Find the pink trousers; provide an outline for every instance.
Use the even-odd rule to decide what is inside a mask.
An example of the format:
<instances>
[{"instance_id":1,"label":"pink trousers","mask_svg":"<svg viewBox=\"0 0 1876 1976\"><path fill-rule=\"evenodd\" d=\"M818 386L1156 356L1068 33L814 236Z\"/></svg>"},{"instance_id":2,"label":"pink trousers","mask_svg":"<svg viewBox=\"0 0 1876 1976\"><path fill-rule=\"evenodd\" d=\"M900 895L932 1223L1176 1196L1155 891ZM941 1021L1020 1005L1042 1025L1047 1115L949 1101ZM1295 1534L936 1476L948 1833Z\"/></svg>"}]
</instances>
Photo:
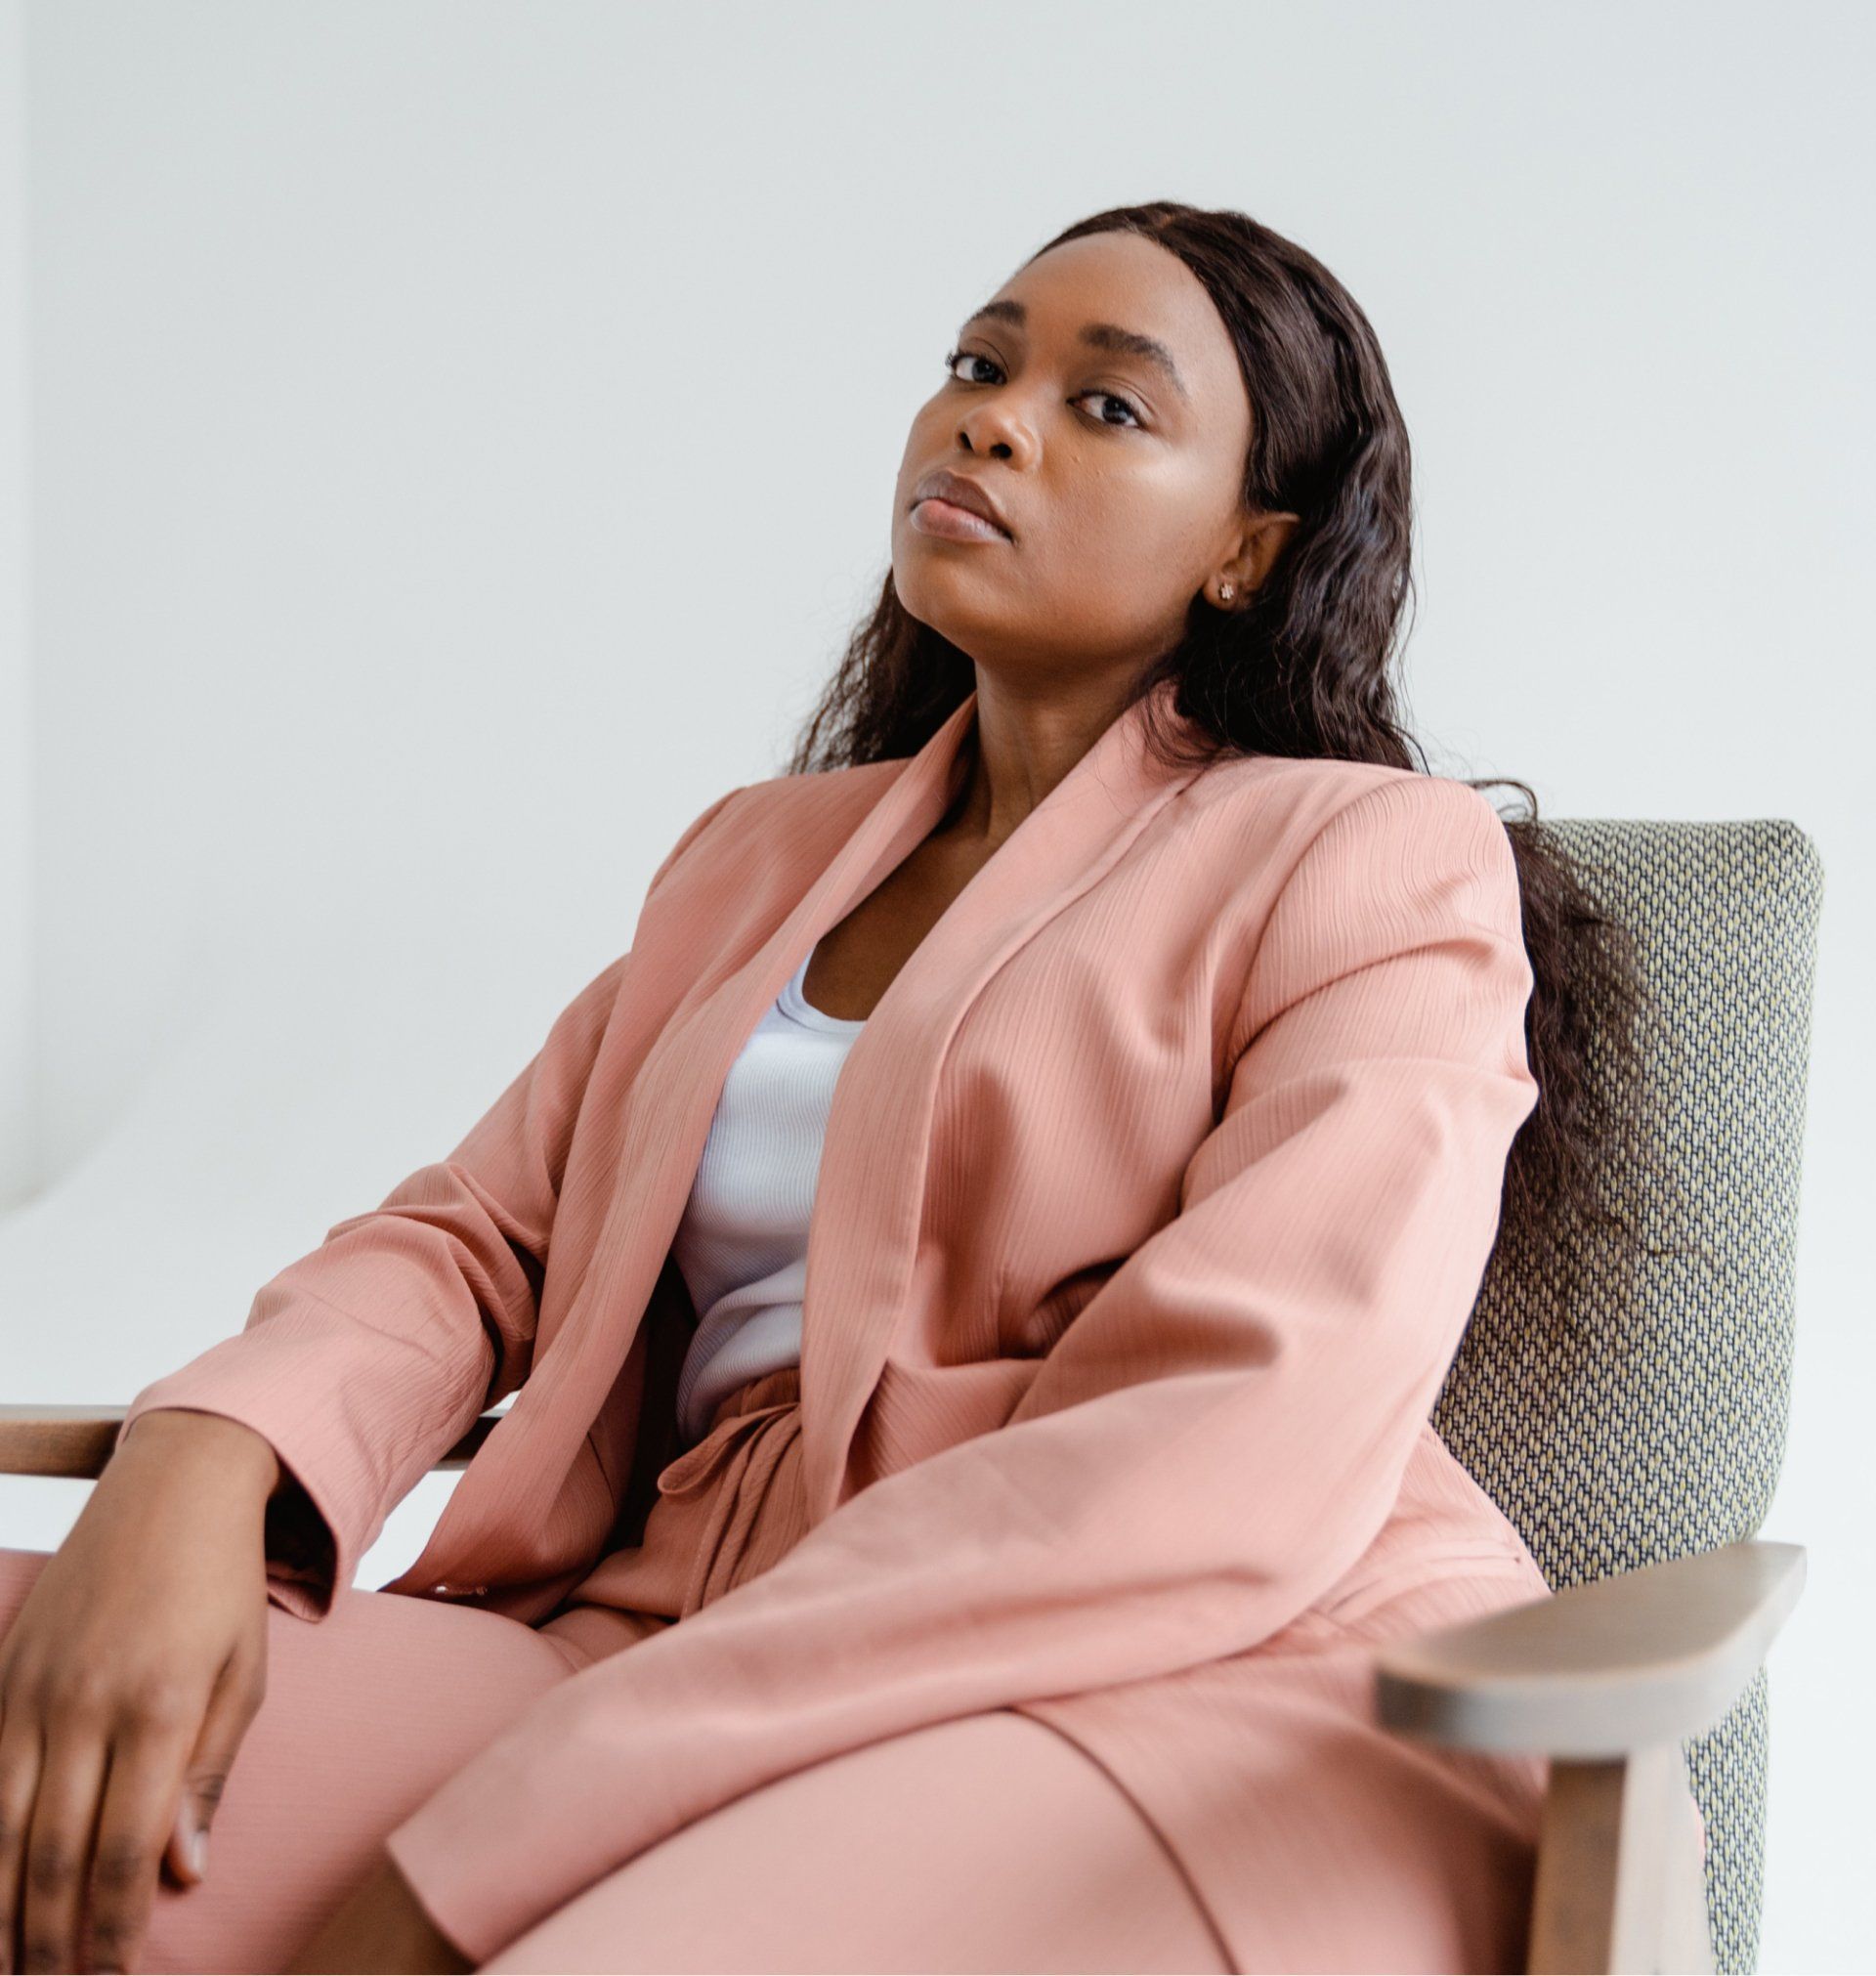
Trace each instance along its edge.
<instances>
[{"instance_id":1,"label":"pink trousers","mask_svg":"<svg viewBox=\"0 0 1876 1976\"><path fill-rule=\"evenodd\" d=\"M1072 1742L1038 1721L1000 1709L925 1728L843 1754L757 1789L686 1826L584 1889L481 1966L494 1971L1226 1971L1232 1965L1175 1859L1127 1794ZM160 1882L138 1966L149 1971L279 1971L373 1864L381 1839L556 1681L671 1622L773 1562L795 1538L796 1374L756 1379L722 1403L708 1435L666 1469L640 1546L604 1560L561 1611L536 1628L493 1612L348 1588L317 1624L270 1607L267 1695L238 1750L212 1826L206 1878L191 1889ZM0 1636L12 1623L49 1554L0 1549Z\"/></svg>"}]
</instances>

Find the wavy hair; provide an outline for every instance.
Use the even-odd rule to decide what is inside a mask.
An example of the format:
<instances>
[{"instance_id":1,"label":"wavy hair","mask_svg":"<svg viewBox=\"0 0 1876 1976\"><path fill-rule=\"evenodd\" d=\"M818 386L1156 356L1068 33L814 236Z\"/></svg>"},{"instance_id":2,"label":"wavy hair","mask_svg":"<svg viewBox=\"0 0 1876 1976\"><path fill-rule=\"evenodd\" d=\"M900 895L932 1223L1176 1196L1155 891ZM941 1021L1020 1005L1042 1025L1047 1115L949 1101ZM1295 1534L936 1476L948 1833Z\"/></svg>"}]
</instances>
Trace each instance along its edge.
<instances>
[{"instance_id":1,"label":"wavy hair","mask_svg":"<svg viewBox=\"0 0 1876 1976\"><path fill-rule=\"evenodd\" d=\"M1116 229L1143 235L1177 256L1206 287L1232 339L1255 415L1241 492L1252 510L1297 513L1293 535L1244 609L1229 614L1195 595L1180 642L1133 682L1129 706L1172 677L1177 710L1200 729L1198 764L1244 754L1344 759L1428 772L1424 754L1401 721L1394 682L1403 608L1411 597L1411 464L1408 435L1372 324L1340 281L1311 254L1241 212L1160 201L1103 210L1067 228L1029 258L1074 238ZM1642 1041L1652 1009L1629 930L1599 909L1575 864L1538 815L1535 792L1514 777L1467 778L1522 792L1523 811L1503 821L1516 857L1524 942L1534 977L1524 1032L1540 1098L1513 1140L1503 1184L1500 1232L1526 1249L1561 1312L1582 1323L1573 1293L1594 1246L1647 1248L1634 1220L1602 1197L1598 1175L1617 1165L1672 1179L1649 1160ZM795 743L790 774L913 755L977 685L970 657L904 609L889 572L870 617L853 630L842 661ZM1196 765L1151 719L1146 743L1169 767Z\"/></svg>"}]
</instances>

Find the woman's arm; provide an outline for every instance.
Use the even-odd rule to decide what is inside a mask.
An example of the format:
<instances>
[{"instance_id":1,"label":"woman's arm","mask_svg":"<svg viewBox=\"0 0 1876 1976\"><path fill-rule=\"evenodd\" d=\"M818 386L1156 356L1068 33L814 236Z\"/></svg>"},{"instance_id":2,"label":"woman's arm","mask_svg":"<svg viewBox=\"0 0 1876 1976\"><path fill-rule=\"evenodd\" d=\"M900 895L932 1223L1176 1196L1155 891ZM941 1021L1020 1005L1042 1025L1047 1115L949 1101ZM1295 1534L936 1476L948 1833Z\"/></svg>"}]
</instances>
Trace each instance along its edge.
<instances>
[{"instance_id":1,"label":"woman's arm","mask_svg":"<svg viewBox=\"0 0 1876 1976\"><path fill-rule=\"evenodd\" d=\"M1051 1349L1005 1425L882 1479L842 1503L777 1564L661 1634L560 1683L389 1836L390 1853L440 1927L478 1963L604 1872L731 1798L837 1752L970 1712L1160 1675L1245 1651L1279 1631L1350 1571L1383 1528L1470 1315L1498 1226L1506 1156L1536 1096L1522 1033L1529 987L1514 862L1501 820L1479 792L1444 778L1401 777L1367 790L1333 817L1300 861L1261 935L1231 1041L1236 1060L1222 1116L1184 1169L1178 1212L1105 1281Z\"/></svg>"}]
</instances>

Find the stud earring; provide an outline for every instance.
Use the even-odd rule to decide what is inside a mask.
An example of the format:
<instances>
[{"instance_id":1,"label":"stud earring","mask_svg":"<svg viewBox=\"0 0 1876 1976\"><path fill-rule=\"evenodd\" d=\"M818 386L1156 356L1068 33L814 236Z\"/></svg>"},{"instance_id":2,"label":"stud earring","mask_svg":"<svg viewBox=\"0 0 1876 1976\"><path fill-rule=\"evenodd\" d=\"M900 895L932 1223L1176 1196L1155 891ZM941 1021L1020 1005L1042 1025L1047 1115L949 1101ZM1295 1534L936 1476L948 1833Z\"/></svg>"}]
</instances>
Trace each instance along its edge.
<instances>
[{"instance_id":1,"label":"stud earring","mask_svg":"<svg viewBox=\"0 0 1876 1976\"><path fill-rule=\"evenodd\" d=\"M1219 595L1221 602L1228 602L1234 595L1235 587L1231 582L1227 581L1220 584Z\"/></svg>"}]
</instances>

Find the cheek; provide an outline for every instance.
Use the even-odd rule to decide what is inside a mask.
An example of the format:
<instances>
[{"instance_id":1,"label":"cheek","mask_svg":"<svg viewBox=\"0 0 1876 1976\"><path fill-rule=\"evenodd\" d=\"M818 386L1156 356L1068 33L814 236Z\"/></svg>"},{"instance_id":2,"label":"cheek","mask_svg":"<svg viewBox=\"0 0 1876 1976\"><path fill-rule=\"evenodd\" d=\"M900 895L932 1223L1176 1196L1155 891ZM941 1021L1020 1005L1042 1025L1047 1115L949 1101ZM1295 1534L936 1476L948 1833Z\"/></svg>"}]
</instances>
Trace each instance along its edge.
<instances>
[{"instance_id":1,"label":"cheek","mask_svg":"<svg viewBox=\"0 0 1876 1976\"><path fill-rule=\"evenodd\" d=\"M1083 580L1105 588L1123 583L1135 594L1159 594L1184 586L1201 522L1189 489L1179 478L1141 462L1108 463L1091 459L1084 463L1073 488L1051 508L1049 529L1040 547L1053 566L1074 570Z\"/></svg>"},{"instance_id":2,"label":"cheek","mask_svg":"<svg viewBox=\"0 0 1876 1976\"><path fill-rule=\"evenodd\" d=\"M1115 490L1099 498L1074 504L1052 513L1046 531L1023 542L1025 583L1033 600L1045 605L1050 621L1088 643L1131 645L1143 638L1156 638L1182 620L1194 585L1186 580L1193 546L1160 508Z\"/></svg>"}]
</instances>

